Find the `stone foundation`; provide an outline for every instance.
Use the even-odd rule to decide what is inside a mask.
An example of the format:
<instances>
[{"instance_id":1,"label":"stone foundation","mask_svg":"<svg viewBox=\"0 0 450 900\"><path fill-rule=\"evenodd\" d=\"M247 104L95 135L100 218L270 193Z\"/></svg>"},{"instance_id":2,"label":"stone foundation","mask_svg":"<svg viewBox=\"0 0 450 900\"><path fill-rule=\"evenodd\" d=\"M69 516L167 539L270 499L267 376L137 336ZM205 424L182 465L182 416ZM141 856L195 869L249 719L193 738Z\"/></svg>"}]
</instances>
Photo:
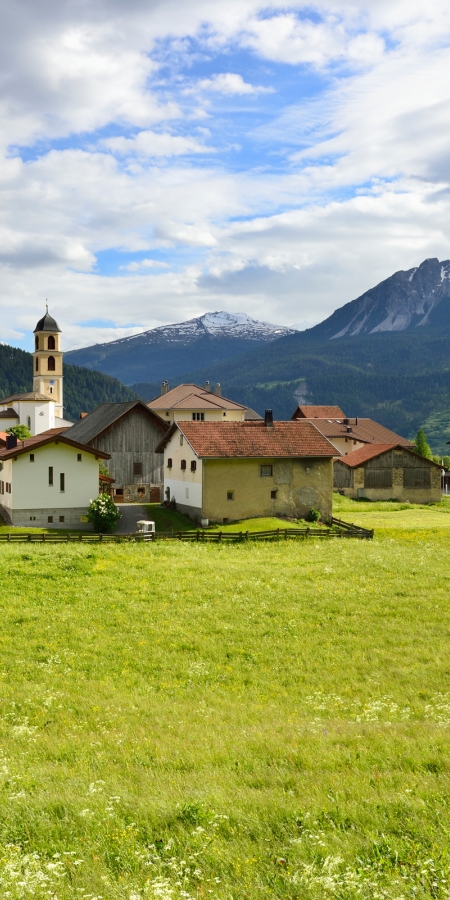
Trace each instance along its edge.
<instances>
[{"instance_id":1,"label":"stone foundation","mask_svg":"<svg viewBox=\"0 0 450 900\"><path fill-rule=\"evenodd\" d=\"M66 508L38 510L34 509L29 509L15 510L10 512L10 524L17 527L30 528L42 527L52 529L92 531L94 526L90 523L81 519L86 519L87 513L87 509L83 507L81 508ZM48 518L52 517L53 521L49 523ZM62 516L64 521L59 521Z\"/></svg>"}]
</instances>

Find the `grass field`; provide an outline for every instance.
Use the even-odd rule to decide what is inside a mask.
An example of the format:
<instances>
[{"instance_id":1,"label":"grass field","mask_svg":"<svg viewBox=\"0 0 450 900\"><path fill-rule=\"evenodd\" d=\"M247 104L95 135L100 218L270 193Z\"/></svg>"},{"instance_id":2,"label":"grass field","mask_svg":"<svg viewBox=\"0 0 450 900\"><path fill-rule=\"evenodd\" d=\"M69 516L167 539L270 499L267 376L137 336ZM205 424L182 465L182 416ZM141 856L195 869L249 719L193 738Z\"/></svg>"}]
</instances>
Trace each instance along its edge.
<instances>
[{"instance_id":1,"label":"grass field","mask_svg":"<svg viewBox=\"0 0 450 900\"><path fill-rule=\"evenodd\" d=\"M398 504L360 504L338 498L338 516L376 526L375 540L202 546L182 544L79 546L2 546L1 707L1 760L0 897L107 900L216 900L283 900L449 898L450 890L450 731L449 502L430 509L400 509Z\"/></svg>"}]
</instances>

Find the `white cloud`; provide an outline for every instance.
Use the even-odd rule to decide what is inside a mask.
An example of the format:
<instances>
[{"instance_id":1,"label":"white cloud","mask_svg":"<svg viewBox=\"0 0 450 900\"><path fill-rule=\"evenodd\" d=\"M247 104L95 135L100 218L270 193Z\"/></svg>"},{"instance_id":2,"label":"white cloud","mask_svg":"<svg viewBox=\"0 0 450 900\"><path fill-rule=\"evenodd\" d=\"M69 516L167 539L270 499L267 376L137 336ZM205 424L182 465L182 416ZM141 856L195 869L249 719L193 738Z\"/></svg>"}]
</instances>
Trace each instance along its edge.
<instances>
[{"instance_id":1,"label":"white cloud","mask_svg":"<svg viewBox=\"0 0 450 900\"><path fill-rule=\"evenodd\" d=\"M126 156L136 155L142 157L170 157L184 155L215 152L213 147L206 147L193 138L149 131L141 131L134 138L116 137L103 140L102 145L116 154Z\"/></svg>"},{"instance_id":2,"label":"white cloud","mask_svg":"<svg viewBox=\"0 0 450 900\"><path fill-rule=\"evenodd\" d=\"M205 90L227 95L255 95L263 93L273 93L274 89L270 87L255 86L244 81L243 77L238 73L224 73L216 74L211 78L207 79L203 79L198 82L197 89Z\"/></svg>"},{"instance_id":3,"label":"white cloud","mask_svg":"<svg viewBox=\"0 0 450 900\"><path fill-rule=\"evenodd\" d=\"M9 1L0 38L0 147L43 141L40 158L27 160L5 156L0 167L0 339L7 340L34 326L47 296L63 324L65 342L91 343L222 308L281 323L320 318L399 268L416 265L426 256L448 257L450 89L448 85L449 4L440 0L348 0L318 0L314 5L274 0L269 10L260 0L127 0L102 0L90 5L77 0L24 0L19 4ZM228 162L219 143L214 94L259 98L262 66L277 90L278 115L251 133L230 133L224 139L227 148L246 138L254 154ZM146 254L144 260L127 262L119 277L96 275L96 254L114 249ZM215 74L215 53L237 50L249 69ZM178 77L177 54L192 64L190 37L203 49L201 78L194 68ZM303 96L302 73L314 70L325 81L314 97L292 103L292 96ZM288 108L283 107L275 70L278 62L288 63L292 87ZM105 316L118 326L83 328L75 323ZM209 133L201 133L192 117L209 116ZM165 247L167 264L151 259L153 251ZM63 148L46 149L46 140L65 138ZM207 108L194 108L200 89L207 98ZM176 75L166 74L164 52ZM187 82L194 84L193 94L183 93Z\"/></svg>"}]
</instances>

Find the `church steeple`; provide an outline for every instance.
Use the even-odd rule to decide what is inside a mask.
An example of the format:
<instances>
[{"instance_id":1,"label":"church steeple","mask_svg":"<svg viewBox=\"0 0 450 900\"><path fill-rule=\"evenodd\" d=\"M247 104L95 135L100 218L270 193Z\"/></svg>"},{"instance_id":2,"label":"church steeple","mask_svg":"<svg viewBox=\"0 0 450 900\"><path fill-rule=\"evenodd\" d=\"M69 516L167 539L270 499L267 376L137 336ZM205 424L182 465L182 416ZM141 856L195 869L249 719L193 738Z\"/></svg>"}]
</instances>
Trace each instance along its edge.
<instances>
[{"instance_id":1,"label":"church steeple","mask_svg":"<svg viewBox=\"0 0 450 900\"><path fill-rule=\"evenodd\" d=\"M55 401L55 416L63 419L63 354L60 348L60 337L61 331L57 323L49 313L47 301L45 315L39 320L34 331L35 337L35 349L33 355L33 389Z\"/></svg>"}]
</instances>

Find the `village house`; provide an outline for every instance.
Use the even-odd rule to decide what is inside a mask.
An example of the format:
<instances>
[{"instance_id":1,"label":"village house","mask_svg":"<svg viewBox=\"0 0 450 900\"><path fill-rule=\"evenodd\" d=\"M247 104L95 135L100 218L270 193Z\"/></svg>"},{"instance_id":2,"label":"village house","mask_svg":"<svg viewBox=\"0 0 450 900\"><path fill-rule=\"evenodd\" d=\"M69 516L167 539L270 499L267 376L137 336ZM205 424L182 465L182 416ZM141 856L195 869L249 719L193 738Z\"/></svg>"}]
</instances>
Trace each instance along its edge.
<instances>
[{"instance_id":1,"label":"village house","mask_svg":"<svg viewBox=\"0 0 450 900\"><path fill-rule=\"evenodd\" d=\"M170 390L167 382L163 382L160 396L147 403L149 409L158 414L162 420L170 424L175 421L230 421L261 420L261 416L247 407L221 396L221 386L217 383L213 392L208 381L203 389L196 384L182 384Z\"/></svg>"},{"instance_id":2,"label":"village house","mask_svg":"<svg viewBox=\"0 0 450 900\"><path fill-rule=\"evenodd\" d=\"M441 495L441 466L417 454L410 448L398 443L367 445L341 458L334 461L333 488L348 497L372 500L397 500L424 504L439 502Z\"/></svg>"},{"instance_id":3,"label":"village house","mask_svg":"<svg viewBox=\"0 0 450 900\"><path fill-rule=\"evenodd\" d=\"M120 403L103 403L90 413L86 414L65 433L68 437L109 455L108 474L114 481L113 496L114 502L156 502L160 500L160 491L163 479L162 461L160 455L156 453L156 448L169 426L141 401L128 401Z\"/></svg>"},{"instance_id":4,"label":"village house","mask_svg":"<svg viewBox=\"0 0 450 900\"><path fill-rule=\"evenodd\" d=\"M250 517L271 516L305 517L312 508L319 510L324 519L332 515L332 459L336 452L332 444L309 422L301 428L294 422L273 422L271 411L266 411L265 421L218 422L179 421L173 423L156 450L164 455L164 490L166 499L175 501L178 509L197 520L207 520L221 523Z\"/></svg>"},{"instance_id":5,"label":"village house","mask_svg":"<svg viewBox=\"0 0 450 900\"><path fill-rule=\"evenodd\" d=\"M343 457L368 444L399 444L406 447L413 448L413 443L371 419L359 417L349 418L344 415L339 407L329 406L298 406L291 419L301 424L307 421L312 422L335 447Z\"/></svg>"},{"instance_id":6,"label":"village house","mask_svg":"<svg viewBox=\"0 0 450 900\"><path fill-rule=\"evenodd\" d=\"M9 435L5 447L0 448L0 515L9 524L25 527L40 527L90 529L86 516L90 501L98 496L99 476L99 460L109 460L108 454L91 448L70 439L59 428L50 432L21 441Z\"/></svg>"}]
</instances>

